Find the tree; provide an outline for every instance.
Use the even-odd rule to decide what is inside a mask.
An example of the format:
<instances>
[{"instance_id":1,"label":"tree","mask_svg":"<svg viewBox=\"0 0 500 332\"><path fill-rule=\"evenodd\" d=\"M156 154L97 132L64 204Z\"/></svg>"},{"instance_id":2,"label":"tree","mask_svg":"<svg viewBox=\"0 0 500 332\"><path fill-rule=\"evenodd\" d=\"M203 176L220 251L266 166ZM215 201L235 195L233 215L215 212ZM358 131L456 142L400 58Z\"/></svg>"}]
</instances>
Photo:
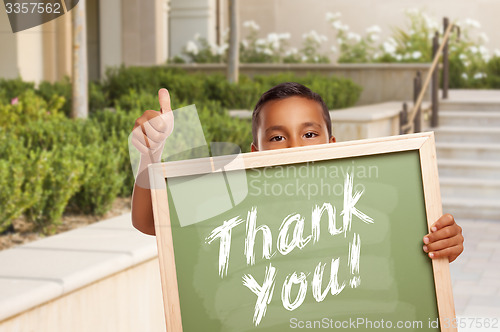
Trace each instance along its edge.
<instances>
[{"instance_id":1,"label":"tree","mask_svg":"<svg viewBox=\"0 0 500 332\"><path fill-rule=\"evenodd\" d=\"M229 47L228 54L227 77L228 81L232 83L237 83L239 75L239 11L238 0L229 0L229 7L230 29Z\"/></svg>"},{"instance_id":2,"label":"tree","mask_svg":"<svg viewBox=\"0 0 500 332\"><path fill-rule=\"evenodd\" d=\"M72 10L72 65L72 118L88 118L88 72L87 68L88 64L87 55L86 17L86 0L81 0Z\"/></svg>"}]
</instances>

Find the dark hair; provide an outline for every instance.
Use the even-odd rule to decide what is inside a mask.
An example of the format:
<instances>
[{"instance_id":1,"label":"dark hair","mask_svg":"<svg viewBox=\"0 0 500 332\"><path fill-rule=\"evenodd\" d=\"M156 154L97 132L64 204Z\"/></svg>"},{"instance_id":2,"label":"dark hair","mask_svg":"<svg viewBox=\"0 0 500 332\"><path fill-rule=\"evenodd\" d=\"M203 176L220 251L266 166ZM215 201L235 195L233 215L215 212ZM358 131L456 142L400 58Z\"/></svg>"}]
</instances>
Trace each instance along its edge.
<instances>
[{"instance_id":1,"label":"dark hair","mask_svg":"<svg viewBox=\"0 0 500 332\"><path fill-rule=\"evenodd\" d=\"M284 82L273 87L264 93L262 95L255 106L252 117L252 129L253 143L257 146L257 130L260 111L266 103L275 100L280 100L295 96L306 98L315 101L320 104L323 110L323 117L326 123L329 136L332 135L330 114L326 105L321 96L303 85L295 82Z\"/></svg>"}]
</instances>

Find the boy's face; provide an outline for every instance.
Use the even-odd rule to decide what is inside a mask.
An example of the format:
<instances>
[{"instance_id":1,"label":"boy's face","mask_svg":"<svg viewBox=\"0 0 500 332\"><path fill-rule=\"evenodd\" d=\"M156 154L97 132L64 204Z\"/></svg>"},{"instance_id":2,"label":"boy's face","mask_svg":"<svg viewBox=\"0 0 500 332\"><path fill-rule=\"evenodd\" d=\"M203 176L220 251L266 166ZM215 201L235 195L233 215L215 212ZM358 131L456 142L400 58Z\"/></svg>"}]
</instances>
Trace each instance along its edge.
<instances>
[{"instance_id":1,"label":"boy's face","mask_svg":"<svg viewBox=\"0 0 500 332\"><path fill-rule=\"evenodd\" d=\"M286 148L335 142L335 137L329 135L326 123L323 117L323 110L321 106L318 102L301 97L295 96L284 99L271 101L265 104L260 111L258 121L257 136L255 139L257 145L251 144L251 152L267 150Z\"/></svg>"}]
</instances>

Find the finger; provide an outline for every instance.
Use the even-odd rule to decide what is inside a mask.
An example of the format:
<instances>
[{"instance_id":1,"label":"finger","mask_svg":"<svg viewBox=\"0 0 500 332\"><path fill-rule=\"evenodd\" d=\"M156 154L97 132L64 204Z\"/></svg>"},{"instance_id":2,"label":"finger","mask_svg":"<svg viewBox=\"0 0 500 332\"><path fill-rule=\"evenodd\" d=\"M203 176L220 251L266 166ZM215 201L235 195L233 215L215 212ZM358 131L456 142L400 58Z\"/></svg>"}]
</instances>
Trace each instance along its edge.
<instances>
[{"instance_id":1,"label":"finger","mask_svg":"<svg viewBox=\"0 0 500 332\"><path fill-rule=\"evenodd\" d=\"M155 144L161 143L166 139L165 134L157 131L151 124L151 122L145 122L142 126L144 132L146 137L147 137L150 142L150 146L151 148L151 143L157 143Z\"/></svg>"},{"instance_id":2,"label":"finger","mask_svg":"<svg viewBox=\"0 0 500 332\"><path fill-rule=\"evenodd\" d=\"M167 137L171 132L173 128L173 123L174 119L173 116L173 112L166 112L168 113L164 113L159 116L153 118L148 121L151 126L158 132L166 134Z\"/></svg>"},{"instance_id":3,"label":"finger","mask_svg":"<svg viewBox=\"0 0 500 332\"><path fill-rule=\"evenodd\" d=\"M426 244L435 242L440 240L449 238L453 237L462 233L462 231L461 227L455 224L454 225L443 228L435 232L428 234L424 236L423 241Z\"/></svg>"},{"instance_id":4,"label":"finger","mask_svg":"<svg viewBox=\"0 0 500 332\"><path fill-rule=\"evenodd\" d=\"M463 246L455 246L441 250L437 251L430 252L429 251L428 256L433 259L445 257L448 257L450 262L454 260L461 254L463 250Z\"/></svg>"},{"instance_id":5,"label":"finger","mask_svg":"<svg viewBox=\"0 0 500 332\"><path fill-rule=\"evenodd\" d=\"M144 138L144 137L141 132L141 134L142 138L138 138L136 135L132 136L131 141L131 142L136 149L142 154L148 154L150 150L146 145Z\"/></svg>"},{"instance_id":6,"label":"finger","mask_svg":"<svg viewBox=\"0 0 500 332\"><path fill-rule=\"evenodd\" d=\"M455 222L454 217L450 214L445 214L439 218L430 228L431 232L434 232L445 227L455 224Z\"/></svg>"},{"instance_id":7,"label":"finger","mask_svg":"<svg viewBox=\"0 0 500 332\"><path fill-rule=\"evenodd\" d=\"M442 250L449 247L453 247L459 245L463 245L463 237L461 234L451 238L438 241L433 243L427 244L423 246L423 250L426 252L430 252L435 251Z\"/></svg>"},{"instance_id":8,"label":"finger","mask_svg":"<svg viewBox=\"0 0 500 332\"><path fill-rule=\"evenodd\" d=\"M139 127L144 123L151 120L152 119L161 115L161 113L156 111L151 110L147 110L138 118L135 121L133 130L134 130L138 127Z\"/></svg>"},{"instance_id":9,"label":"finger","mask_svg":"<svg viewBox=\"0 0 500 332\"><path fill-rule=\"evenodd\" d=\"M170 96L168 90L164 88L163 88L158 91L158 96L161 109L161 113L165 113L169 111L172 111L171 106Z\"/></svg>"}]
</instances>

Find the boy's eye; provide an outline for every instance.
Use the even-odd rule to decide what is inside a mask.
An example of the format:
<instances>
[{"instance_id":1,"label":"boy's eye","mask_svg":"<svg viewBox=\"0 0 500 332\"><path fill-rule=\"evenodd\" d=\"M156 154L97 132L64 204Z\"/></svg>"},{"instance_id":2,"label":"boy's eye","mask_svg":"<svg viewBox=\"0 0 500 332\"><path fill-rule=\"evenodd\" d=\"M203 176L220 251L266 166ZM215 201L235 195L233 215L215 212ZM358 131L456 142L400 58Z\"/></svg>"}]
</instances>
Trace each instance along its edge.
<instances>
[{"instance_id":1,"label":"boy's eye","mask_svg":"<svg viewBox=\"0 0 500 332\"><path fill-rule=\"evenodd\" d=\"M313 138L318 136L319 135L313 132L307 132L308 133L304 134L304 137L307 138Z\"/></svg>"},{"instance_id":2,"label":"boy's eye","mask_svg":"<svg viewBox=\"0 0 500 332\"><path fill-rule=\"evenodd\" d=\"M281 141L285 139L283 138L285 137L281 136L278 135L273 137L269 140L272 141Z\"/></svg>"}]
</instances>

